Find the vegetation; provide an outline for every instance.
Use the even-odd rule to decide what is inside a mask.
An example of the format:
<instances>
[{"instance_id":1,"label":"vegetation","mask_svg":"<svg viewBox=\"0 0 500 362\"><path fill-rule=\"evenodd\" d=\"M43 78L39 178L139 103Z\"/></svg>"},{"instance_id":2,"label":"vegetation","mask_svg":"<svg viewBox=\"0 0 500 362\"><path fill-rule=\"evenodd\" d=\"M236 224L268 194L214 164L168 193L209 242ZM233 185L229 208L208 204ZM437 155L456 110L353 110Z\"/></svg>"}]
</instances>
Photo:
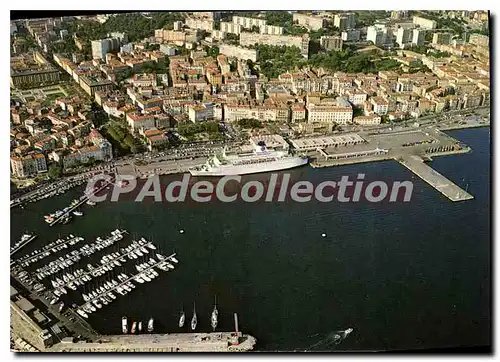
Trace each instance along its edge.
<instances>
[{"instance_id":1,"label":"vegetation","mask_svg":"<svg viewBox=\"0 0 500 362\"><path fill-rule=\"evenodd\" d=\"M278 46L262 45L258 45L257 48L259 52L260 64L260 70L267 78L274 78L281 74L292 70L297 67L299 68L306 64L307 62L302 56L299 49L296 47Z\"/></svg>"},{"instance_id":2,"label":"vegetation","mask_svg":"<svg viewBox=\"0 0 500 362\"><path fill-rule=\"evenodd\" d=\"M61 164L59 163L55 163L50 166L48 170L48 175L51 180L55 180L60 178L61 177L63 173L63 169Z\"/></svg>"},{"instance_id":3,"label":"vegetation","mask_svg":"<svg viewBox=\"0 0 500 362\"><path fill-rule=\"evenodd\" d=\"M121 155L127 154L131 152L136 153L142 149L142 145L138 142L124 125L119 122L113 121L106 124L104 128L104 134L112 144L114 149Z\"/></svg>"},{"instance_id":4,"label":"vegetation","mask_svg":"<svg viewBox=\"0 0 500 362\"><path fill-rule=\"evenodd\" d=\"M240 127L247 129L252 128L261 128L263 127L261 122L259 120L255 119L240 119L242 120L238 120L237 123Z\"/></svg>"},{"instance_id":5,"label":"vegetation","mask_svg":"<svg viewBox=\"0 0 500 362\"><path fill-rule=\"evenodd\" d=\"M435 51L427 53L427 55L432 56L436 58L450 57L452 54L448 52L442 51Z\"/></svg>"},{"instance_id":6,"label":"vegetation","mask_svg":"<svg viewBox=\"0 0 500 362\"><path fill-rule=\"evenodd\" d=\"M227 34L226 35L225 42L231 45L239 45L239 36L235 34L229 33Z\"/></svg>"},{"instance_id":7,"label":"vegetation","mask_svg":"<svg viewBox=\"0 0 500 362\"><path fill-rule=\"evenodd\" d=\"M168 73L168 67L169 59L168 61L166 57L166 62L164 63L152 62L144 64L141 68L141 72L144 73L148 73L163 74Z\"/></svg>"},{"instance_id":8,"label":"vegetation","mask_svg":"<svg viewBox=\"0 0 500 362\"><path fill-rule=\"evenodd\" d=\"M314 54L309 61L310 64L316 67L322 67L331 71L340 71L350 73L357 73L361 72L366 73L376 73L379 71L393 69L399 67L400 65L397 61L387 58L381 59L376 57L370 53L356 53L349 48L339 51L331 51L327 53L322 53Z\"/></svg>"},{"instance_id":9,"label":"vegetation","mask_svg":"<svg viewBox=\"0 0 500 362\"><path fill-rule=\"evenodd\" d=\"M214 135L219 133L219 126L217 122L201 122L197 123L187 123L179 125L177 130L179 134L187 138L193 137L194 135L202 132L206 132Z\"/></svg>"},{"instance_id":10,"label":"vegetation","mask_svg":"<svg viewBox=\"0 0 500 362\"><path fill-rule=\"evenodd\" d=\"M485 29L474 29L469 31L469 34L478 34L485 35L489 36L489 29L488 27Z\"/></svg>"},{"instance_id":11,"label":"vegetation","mask_svg":"<svg viewBox=\"0 0 500 362\"><path fill-rule=\"evenodd\" d=\"M369 10L367 11L355 11L356 17L356 26L358 27L369 26L374 24L377 19L385 19L389 17L390 15L391 14L387 11L379 11Z\"/></svg>"},{"instance_id":12,"label":"vegetation","mask_svg":"<svg viewBox=\"0 0 500 362\"><path fill-rule=\"evenodd\" d=\"M105 124L108 120L108 116L101 107L99 107L97 103L93 101L92 100L90 114L90 119L94 125L95 127L99 127Z\"/></svg>"},{"instance_id":13,"label":"vegetation","mask_svg":"<svg viewBox=\"0 0 500 362\"><path fill-rule=\"evenodd\" d=\"M218 54L219 56L219 48L214 46L215 47L210 47L206 46L205 49L206 52L209 57L217 57Z\"/></svg>"},{"instance_id":14,"label":"vegetation","mask_svg":"<svg viewBox=\"0 0 500 362\"><path fill-rule=\"evenodd\" d=\"M117 14L111 17L103 24L85 20L79 21L74 25L66 25L66 28L70 34L75 32L78 37L85 41L100 39L105 38L109 32L125 32L128 36L129 41L133 42L138 41L153 34L155 29L165 28L172 29L174 21L183 21L185 17L184 13L178 12L152 12L148 18L140 13L127 13Z\"/></svg>"}]
</instances>

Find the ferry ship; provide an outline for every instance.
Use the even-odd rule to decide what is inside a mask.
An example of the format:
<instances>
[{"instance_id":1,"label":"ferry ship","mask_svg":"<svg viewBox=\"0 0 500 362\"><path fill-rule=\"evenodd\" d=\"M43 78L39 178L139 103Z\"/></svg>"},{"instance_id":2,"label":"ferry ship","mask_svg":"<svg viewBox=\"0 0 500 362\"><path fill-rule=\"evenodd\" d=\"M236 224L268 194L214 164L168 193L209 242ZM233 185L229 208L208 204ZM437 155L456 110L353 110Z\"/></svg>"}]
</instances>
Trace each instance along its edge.
<instances>
[{"instance_id":1,"label":"ferry ship","mask_svg":"<svg viewBox=\"0 0 500 362\"><path fill-rule=\"evenodd\" d=\"M309 160L305 157L292 155L285 151L276 151L267 149L264 142L260 141L253 151L253 152L237 154L226 154L226 148L224 148L221 154L215 154L203 165L195 167L189 169L190 174L194 176L218 176L241 175L268 172L289 169L306 165Z\"/></svg>"}]
</instances>

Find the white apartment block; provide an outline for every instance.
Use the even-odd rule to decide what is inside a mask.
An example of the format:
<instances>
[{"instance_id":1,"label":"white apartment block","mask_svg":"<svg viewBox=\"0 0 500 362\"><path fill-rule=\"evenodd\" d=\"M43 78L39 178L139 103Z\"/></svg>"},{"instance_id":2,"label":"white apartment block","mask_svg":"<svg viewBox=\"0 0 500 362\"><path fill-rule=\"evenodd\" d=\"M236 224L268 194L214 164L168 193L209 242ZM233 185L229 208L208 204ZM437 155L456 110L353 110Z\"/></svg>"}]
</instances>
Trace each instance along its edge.
<instances>
[{"instance_id":1,"label":"white apartment block","mask_svg":"<svg viewBox=\"0 0 500 362\"><path fill-rule=\"evenodd\" d=\"M204 103L206 104L194 105L189 107L188 113L190 121L194 123L207 120L210 120L214 118L215 105L211 103Z\"/></svg>"},{"instance_id":2,"label":"white apartment block","mask_svg":"<svg viewBox=\"0 0 500 362\"><path fill-rule=\"evenodd\" d=\"M247 17L233 16L232 19L233 23L236 24L240 25L244 28L249 29L255 26L261 28L259 27L263 26L267 25L267 21L262 19L252 18Z\"/></svg>"},{"instance_id":3,"label":"white apartment block","mask_svg":"<svg viewBox=\"0 0 500 362\"><path fill-rule=\"evenodd\" d=\"M284 32L284 28L279 26L263 25L264 26L260 26L259 30L260 34L261 34L282 35Z\"/></svg>"},{"instance_id":4,"label":"white apartment block","mask_svg":"<svg viewBox=\"0 0 500 362\"><path fill-rule=\"evenodd\" d=\"M338 36L321 36L320 39L320 46L326 50L328 51L333 50L338 51L342 50L343 43L342 39Z\"/></svg>"},{"instance_id":5,"label":"white apartment block","mask_svg":"<svg viewBox=\"0 0 500 362\"><path fill-rule=\"evenodd\" d=\"M219 53L227 56L228 57L234 57L239 59L250 60L253 62L257 62L258 58L258 51L255 49L251 49L235 46L223 44L219 46Z\"/></svg>"},{"instance_id":6,"label":"white apartment block","mask_svg":"<svg viewBox=\"0 0 500 362\"><path fill-rule=\"evenodd\" d=\"M388 28L379 28L375 26L371 26L367 28L367 40L372 42L377 46L383 45L391 42L392 34L390 29Z\"/></svg>"},{"instance_id":7,"label":"white apartment block","mask_svg":"<svg viewBox=\"0 0 500 362\"><path fill-rule=\"evenodd\" d=\"M227 22L221 22L220 25L220 30L227 33L230 33L238 35L242 32L243 28L243 26L235 23Z\"/></svg>"},{"instance_id":8,"label":"white apartment block","mask_svg":"<svg viewBox=\"0 0 500 362\"><path fill-rule=\"evenodd\" d=\"M324 24L325 21L323 17L322 17L311 15L297 13L293 13L293 22L299 24L297 25L302 26L314 31L319 30L319 29L323 28Z\"/></svg>"},{"instance_id":9,"label":"white apartment block","mask_svg":"<svg viewBox=\"0 0 500 362\"><path fill-rule=\"evenodd\" d=\"M412 45L417 46L423 45L425 40L425 31L423 30L415 29L413 30L412 41Z\"/></svg>"},{"instance_id":10,"label":"white apartment block","mask_svg":"<svg viewBox=\"0 0 500 362\"><path fill-rule=\"evenodd\" d=\"M335 123L343 125L347 124L352 123L353 113L352 107L347 107L329 106L318 106L311 104L306 107L308 112L308 123Z\"/></svg>"},{"instance_id":11,"label":"white apartment block","mask_svg":"<svg viewBox=\"0 0 500 362\"><path fill-rule=\"evenodd\" d=\"M355 14L353 13L347 13L345 14L336 14L334 17L334 26L338 27L341 30L355 28Z\"/></svg>"},{"instance_id":12,"label":"white apartment block","mask_svg":"<svg viewBox=\"0 0 500 362\"><path fill-rule=\"evenodd\" d=\"M396 42L399 47L402 48L406 45L411 42L412 38L412 29L407 29L402 27L398 29L396 33Z\"/></svg>"},{"instance_id":13,"label":"white apartment block","mask_svg":"<svg viewBox=\"0 0 500 362\"><path fill-rule=\"evenodd\" d=\"M301 51L301 55L307 58L309 50L309 38L308 34L305 34L301 37L297 36L275 35L262 34L254 33L244 32L240 34L240 45L245 46L250 46L256 44L262 44L278 46L294 46L298 47Z\"/></svg>"},{"instance_id":14,"label":"white apartment block","mask_svg":"<svg viewBox=\"0 0 500 362\"><path fill-rule=\"evenodd\" d=\"M372 125L379 125L381 122L381 117L377 115L370 115L368 116L359 116L354 118L353 121L354 123L365 126Z\"/></svg>"},{"instance_id":15,"label":"white apartment block","mask_svg":"<svg viewBox=\"0 0 500 362\"><path fill-rule=\"evenodd\" d=\"M434 33L433 35L432 44L440 44L449 45L451 42L452 34L450 33Z\"/></svg>"},{"instance_id":16,"label":"white apartment block","mask_svg":"<svg viewBox=\"0 0 500 362\"><path fill-rule=\"evenodd\" d=\"M433 20L427 19L422 17L414 16L413 19L413 23L416 25L420 26L421 28L428 29L435 29L437 26L437 22Z\"/></svg>"},{"instance_id":17,"label":"white apartment block","mask_svg":"<svg viewBox=\"0 0 500 362\"><path fill-rule=\"evenodd\" d=\"M388 111L389 102L381 97L371 97L370 102L373 106L373 110L375 114L382 115L386 115Z\"/></svg>"},{"instance_id":18,"label":"white apartment block","mask_svg":"<svg viewBox=\"0 0 500 362\"><path fill-rule=\"evenodd\" d=\"M210 31L214 29L214 22L211 20L206 20L194 18L187 18L186 20L186 24L189 28L194 29L198 29L203 30Z\"/></svg>"},{"instance_id":19,"label":"white apartment block","mask_svg":"<svg viewBox=\"0 0 500 362\"><path fill-rule=\"evenodd\" d=\"M349 41L359 41L361 33L360 30L350 29L349 30L343 31L341 34L341 38L344 42Z\"/></svg>"}]
</instances>

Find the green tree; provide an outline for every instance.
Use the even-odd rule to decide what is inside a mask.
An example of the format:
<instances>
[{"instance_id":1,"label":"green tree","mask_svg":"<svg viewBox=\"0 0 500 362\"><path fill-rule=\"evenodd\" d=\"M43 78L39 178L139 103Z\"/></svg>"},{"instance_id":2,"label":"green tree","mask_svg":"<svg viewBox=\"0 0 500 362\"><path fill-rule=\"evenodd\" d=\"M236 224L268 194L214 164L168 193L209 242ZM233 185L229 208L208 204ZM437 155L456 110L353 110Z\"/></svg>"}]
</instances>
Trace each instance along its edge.
<instances>
[{"instance_id":1,"label":"green tree","mask_svg":"<svg viewBox=\"0 0 500 362\"><path fill-rule=\"evenodd\" d=\"M63 173L62 169L62 165L58 163L55 163L50 166L48 170L48 175L51 180L55 180L60 178L61 177Z\"/></svg>"}]
</instances>

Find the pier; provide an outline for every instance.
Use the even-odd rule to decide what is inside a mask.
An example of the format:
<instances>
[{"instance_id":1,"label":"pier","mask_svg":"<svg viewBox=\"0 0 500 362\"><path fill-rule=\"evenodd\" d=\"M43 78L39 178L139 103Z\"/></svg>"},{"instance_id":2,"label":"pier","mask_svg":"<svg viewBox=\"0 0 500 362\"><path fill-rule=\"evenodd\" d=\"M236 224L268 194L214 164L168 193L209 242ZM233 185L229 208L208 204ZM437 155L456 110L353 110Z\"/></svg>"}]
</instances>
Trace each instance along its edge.
<instances>
[{"instance_id":1,"label":"pier","mask_svg":"<svg viewBox=\"0 0 500 362\"><path fill-rule=\"evenodd\" d=\"M28 256L22 257L19 259L12 261L11 262L11 266L16 263L32 262L30 261L37 258L40 260L44 259L46 257L44 254L52 249L59 248L61 249L55 251L57 252L61 250L65 248L62 246L68 244L72 245L74 245L70 243L74 242L79 239L81 237L77 236L74 236L70 235L70 238L56 245L50 246L45 246L38 252Z\"/></svg>"},{"instance_id":2,"label":"pier","mask_svg":"<svg viewBox=\"0 0 500 362\"><path fill-rule=\"evenodd\" d=\"M94 273L98 273L102 270L105 270L105 264L103 264L93 269L83 273L83 274L79 275L78 279L82 280L82 277L87 276L91 277L92 279L95 278ZM51 291L53 291L62 287L65 288L69 286L69 284L74 284L74 280L70 280L57 288L55 288ZM121 254L117 257L112 260L117 260L124 257L129 254L131 253L129 252L127 253ZM109 262L108 265L114 269L117 265L116 266L113 262ZM77 289L80 285L74 285ZM135 249L131 251L131 252L136 250ZM82 270L84 269L79 269Z\"/></svg>"},{"instance_id":3,"label":"pier","mask_svg":"<svg viewBox=\"0 0 500 362\"><path fill-rule=\"evenodd\" d=\"M50 227L58 223L63 219L70 213L85 203L90 199L89 195L86 194L80 198L79 202L69 208L58 216L51 222L49 224ZM114 183L114 178L112 181L108 182L104 182L104 184L96 190L92 192L94 195L105 189L108 185L110 185Z\"/></svg>"},{"instance_id":4,"label":"pier","mask_svg":"<svg viewBox=\"0 0 500 362\"><path fill-rule=\"evenodd\" d=\"M38 236L34 235L27 240L12 250L11 249L10 256L11 256L18 252L24 247L32 241Z\"/></svg>"},{"instance_id":5,"label":"pier","mask_svg":"<svg viewBox=\"0 0 500 362\"><path fill-rule=\"evenodd\" d=\"M141 274L148 271L152 269L158 265L168 261L175 257L176 253L173 253L173 254L158 262L154 264L149 267L144 269L130 277L122 281L118 285L114 286L111 288L107 289L104 293L100 293L97 297L90 299L78 307L78 308L82 308L85 304L91 303L95 301L99 301L100 298L107 295L110 292L116 291L120 286L120 288L124 285L132 281Z\"/></svg>"},{"instance_id":6,"label":"pier","mask_svg":"<svg viewBox=\"0 0 500 362\"><path fill-rule=\"evenodd\" d=\"M63 341L46 350L49 352L242 352L252 350L256 344L256 340L253 336L242 334L238 332L216 332L214 333L188 333L166 334L121 335L115 335L103 336L93 343L75 343L71 341Z\"/></svg>"},{"instance_id":7,"label":"pier","mask_svg":"<svg viewBox=\"0 0 500 362\"><path fill-rule=\"evenodd\" d=\"M414 155L407 155L409 156L404 156L398 159L399 162L449 199L455 202L473 199L473 196L459 187L439 173L427 165L421 157Z\"/></svg>"}]
</instances>

